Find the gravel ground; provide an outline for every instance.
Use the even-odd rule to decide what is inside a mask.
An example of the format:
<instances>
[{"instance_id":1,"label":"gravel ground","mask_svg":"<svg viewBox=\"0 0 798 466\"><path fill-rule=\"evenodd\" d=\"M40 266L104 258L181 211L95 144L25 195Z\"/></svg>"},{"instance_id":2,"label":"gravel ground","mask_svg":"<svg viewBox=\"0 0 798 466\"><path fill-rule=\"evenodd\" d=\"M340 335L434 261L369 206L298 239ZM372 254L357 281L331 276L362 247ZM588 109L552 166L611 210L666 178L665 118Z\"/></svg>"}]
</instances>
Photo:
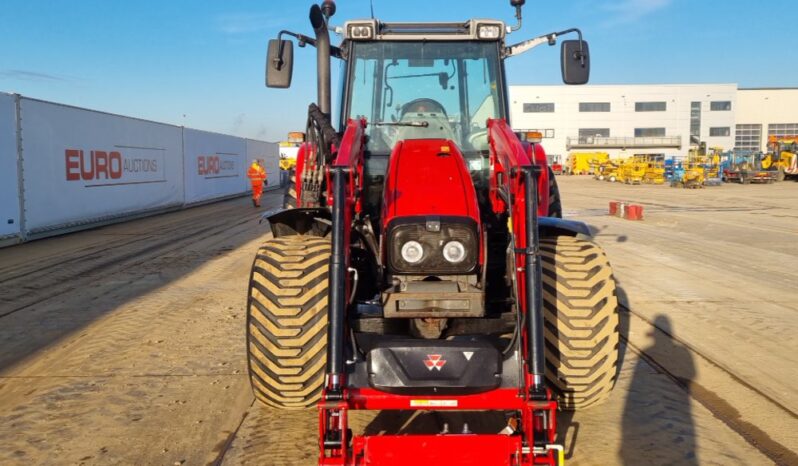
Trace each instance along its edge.
<instances>
[{"instance_id":1,"label":"gravel ground","mask_svg":"<svg viewBox=\"0 0 798 466\"><path fill-rule=\"evenodd\" d=\"M313 464L316 455L317 417L315 409L286 415L253 404L246 376L244 325L247 278L253 255L265 232L248 200L238 199L0 250L0 446L0 464ZM797 301L798 182L766 186L726 186L688 191L664 187L615 185L580 177L562 177L560 181L566 216L590 223L614 266L628 311L623 313L624 356L618 385L606 405L572 415L563 412L559 421L570 464L745 464L792 463L797 446L794 427L797 407L794 380L798 380ZM474 430L500 428L502 419L477 413L457 414L359 413L354 416L354 429L371 433L437 430L447 421L454 431L465 421ZM645 220L638 223L606 216L608 200L631 200L645 205ZM265 205L277 205L280 196L269 193Z\"/></svg>"}]
</instances>

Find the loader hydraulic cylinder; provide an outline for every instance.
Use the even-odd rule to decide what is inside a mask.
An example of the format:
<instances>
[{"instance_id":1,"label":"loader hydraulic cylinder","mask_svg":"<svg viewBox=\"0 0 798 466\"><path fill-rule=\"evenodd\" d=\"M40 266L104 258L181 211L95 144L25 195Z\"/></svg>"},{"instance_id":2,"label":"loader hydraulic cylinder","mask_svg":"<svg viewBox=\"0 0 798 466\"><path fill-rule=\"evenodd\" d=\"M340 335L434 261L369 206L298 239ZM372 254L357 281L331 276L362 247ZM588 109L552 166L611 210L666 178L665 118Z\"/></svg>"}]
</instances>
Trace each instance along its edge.
<instances>
[{"instance_id":1,"label":"loader hydraulic cylinder","mask_svg":"<svg viewBox=\"0 0 798 466\"><path fill-rule=\"evenodd\" d=\"M344 367L344 349L346 294L347 289L346 278L347 265L346 260L347 249L345 229L349 228L345 221L346 197L347 169L343 167L332 167L333 191L332 224L332 246L329 276L329 301L327 361L326 371L328 378L328 398L340 393L342 376Z\"/></svg>"},{"instance_id":2,"label":"loader hydraulic cylinder","mask_svg":"<svg viewBox=\"0 0 798 466\"><path fill-rule=\"evenodd\" d=\"M537 186L540 169L536 164L522 168L524 179L526 247L524 252L525 256L525 296L527 315L527 338L529 360L528 370L533 377L533 385L532 390L536 395L545 393L543 382L545 365L544 344L544 333L543 329L544 321L541 296L542 292L540 279L542 272L539 253L538 222L537 214L538 206Z\"/></svg>"}]
</instances>

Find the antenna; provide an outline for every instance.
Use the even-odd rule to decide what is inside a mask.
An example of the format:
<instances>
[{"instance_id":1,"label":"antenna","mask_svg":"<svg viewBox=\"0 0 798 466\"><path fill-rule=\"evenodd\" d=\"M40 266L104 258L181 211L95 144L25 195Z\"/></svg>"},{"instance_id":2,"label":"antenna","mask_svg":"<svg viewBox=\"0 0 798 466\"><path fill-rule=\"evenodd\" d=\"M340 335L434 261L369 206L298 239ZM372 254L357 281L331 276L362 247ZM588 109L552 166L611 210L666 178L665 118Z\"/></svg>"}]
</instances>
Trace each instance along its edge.
<instances>
[{"instance_id":1,"label":"antenna","mask_svg":"<svg viewBox=\"0 0 798 466\"><path fill-rule=\"evenodd\" d=\"M374 19L375 17L374 15L373 0L370 0L370 7L371 15L371 19Z\"/></svg>"}]
</instances>

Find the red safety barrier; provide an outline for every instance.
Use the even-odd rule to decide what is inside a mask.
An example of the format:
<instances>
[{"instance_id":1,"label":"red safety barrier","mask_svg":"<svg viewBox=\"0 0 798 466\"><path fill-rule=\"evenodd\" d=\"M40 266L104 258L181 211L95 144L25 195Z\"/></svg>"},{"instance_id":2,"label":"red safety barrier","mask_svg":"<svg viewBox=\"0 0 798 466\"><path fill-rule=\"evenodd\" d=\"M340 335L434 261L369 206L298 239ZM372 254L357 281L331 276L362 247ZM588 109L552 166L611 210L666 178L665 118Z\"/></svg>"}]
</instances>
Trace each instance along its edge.
<instances>
[{"instance_id":1,"label":"red safety barrier","mask_svg":"<svg viewBox=\"0 0 798 466\"><path fill-rule=\"evenodd\" d=\"M610 201L609 204L609 215L615 216L618 215L619 202L617 201Z\"/></svg>"},{"instance_id":2,"label":"red safety barrier","mask_svg":"<svg viewBox=\"0 0 798 466\"><path fill-rule=\"evenodd\" d=\"M610 201L609 206L609 215L620 217L629 220L643 220L643 205L635 204L617 201Z\"/></svg>"},{"instance_id":3,"label":"red safety barrier","mask_svg":"<svg viewBox=\"0 0 798 466\"><path fill-rule=\"evenodd\" d=\"M624 218L628 220L643 220L643 206L635 204L631 204L626 206Z\"/></svg>"}]
</instances>

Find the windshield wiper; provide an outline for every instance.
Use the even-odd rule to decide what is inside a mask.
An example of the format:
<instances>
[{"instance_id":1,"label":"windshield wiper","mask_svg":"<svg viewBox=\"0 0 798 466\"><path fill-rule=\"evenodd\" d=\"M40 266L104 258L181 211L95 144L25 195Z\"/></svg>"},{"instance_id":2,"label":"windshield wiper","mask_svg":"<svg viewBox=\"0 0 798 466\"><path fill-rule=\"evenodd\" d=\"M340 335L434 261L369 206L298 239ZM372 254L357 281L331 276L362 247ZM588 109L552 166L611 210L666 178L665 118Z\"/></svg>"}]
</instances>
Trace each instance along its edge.
<instances>
[{"instance_id":1,"label":"windshield wiper","mask_svg":"<svg viewBox=\"0 0 798 466\"><path fill-rule=\"evenodd\" d=\"M403 122L377 122L372 124L375 126L401 126L422 127L429 127L429 123L426 121L415 121Z\"/></svg>"}]
</instances>

